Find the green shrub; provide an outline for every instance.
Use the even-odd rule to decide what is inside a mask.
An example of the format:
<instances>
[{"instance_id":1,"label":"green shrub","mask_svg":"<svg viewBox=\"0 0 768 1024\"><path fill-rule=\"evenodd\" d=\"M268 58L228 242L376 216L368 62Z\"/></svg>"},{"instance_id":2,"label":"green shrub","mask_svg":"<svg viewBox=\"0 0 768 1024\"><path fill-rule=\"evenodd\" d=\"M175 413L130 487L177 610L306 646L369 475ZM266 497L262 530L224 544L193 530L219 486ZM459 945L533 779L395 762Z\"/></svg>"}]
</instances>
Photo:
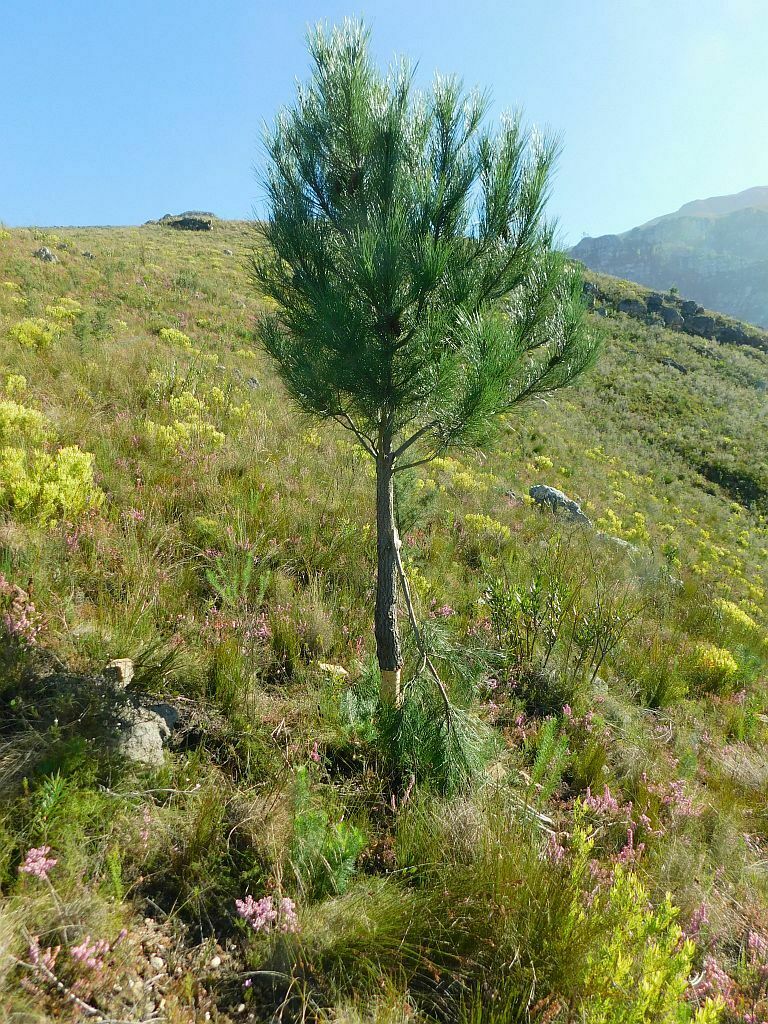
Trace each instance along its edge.
<instances>
[{"instance_id":1,"label":"green shrub","mask_svg":"<svg viewBox=\"0 0 768 1024\"><path fill-rule=\"evenodd\" d=\"M11 337L23 348L40 351L49 348L52 344L56 335L56 328L43 318L29 318L18 322L11 327L9 332Z\"/></svg>"},{"instance_id":2,"label":"green shrub","mask_svg":"<svg viewBox=\"0 0 768 1024\"><path fill-rule=\"evenodd\" d=\"M188 349L192 348L192 343L190 338L181 331L175 328L161 328L159 332L159 337L168 344Z\"/></svg>"},{"instance_id":3,"label":"green shrub","mask_svg":"<svg viewBox=\"0 0 768 1024\"><path fill-rule=\"evenodd\" d=\"M694 1013L685 998L693 963L694 943L684 938L669 894L657 908L650 907L647 891L637 876L619 866L615 870L610 888L597 896L589 912L604 919L605 933L586 957L579 1019L586 1024L678 1024L694 1020L699 1024L714 1024L720 1017L718 1004L707 1000L702 1008Z\"/></svg>"},{"instance_id":4,"label":"green shrub","mask_svg":"<svg viewBox=\"0 0 768 1024\"><path fill-rule=\"evenodd\" d=\"M0 446L24 444L39 445L45 442L51 433L51 426L42 413L37 410L23 406L12 400L0 400Z\"/></svg>"},{"instance_id":5,"label":"green shrub","mask_svg":"<svg viewBox=\"0 0 768 1024\"><path fill-rule=\"evenodd\" d=\"M290 862L299 883L308 898L320 899L325 896L343 894L354 875L357 859L365 845L365 835L358 827L343 820L332 822L328 812L318 804L311 791L307 769L301 766L297 771L295 796L296 806L293 824L293 838L290 850Z\"/></svg>"},{"instance_id":6,"label":"green shrub","mask_svg":"<svg viewBox=\"0 0 768 1024\"><path fill-rule=\"evenodd\" d=\"M68 446L58 449L53 456L39 450L28 453L22 449L13 447L0 448L0 503L21 518L32 519L42 524L50 524L60 519L75 520L90 508L97 508L103 502L103 493L96 487L93 477L93 454L83 451L77 446Z\"/></svg>"}]
</instances>

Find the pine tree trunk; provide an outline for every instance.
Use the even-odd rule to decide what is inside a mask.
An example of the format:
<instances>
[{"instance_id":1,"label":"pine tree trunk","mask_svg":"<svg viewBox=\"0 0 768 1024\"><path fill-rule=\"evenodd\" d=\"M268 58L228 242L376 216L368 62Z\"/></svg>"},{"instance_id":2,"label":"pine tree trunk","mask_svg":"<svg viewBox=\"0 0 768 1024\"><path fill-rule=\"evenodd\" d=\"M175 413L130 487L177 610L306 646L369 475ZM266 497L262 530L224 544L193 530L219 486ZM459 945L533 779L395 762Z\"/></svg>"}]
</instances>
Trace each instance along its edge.
<instances>
[{"instance_id":1,"label":"pine tree trunk","mask_svg":"<svg viewBox=\"0 0 768 1024\"><path fill-rule=\"evenodd\" d=\"M387 703L398 707L401 701L400 682L402 658L397 616L397 567L396 554L399 543L394 512L393 465L389 442L384 437L377 459L377 584L375 618L375 633L378 661L381 674L381 697Z\"/></svg>"}]
</instances>

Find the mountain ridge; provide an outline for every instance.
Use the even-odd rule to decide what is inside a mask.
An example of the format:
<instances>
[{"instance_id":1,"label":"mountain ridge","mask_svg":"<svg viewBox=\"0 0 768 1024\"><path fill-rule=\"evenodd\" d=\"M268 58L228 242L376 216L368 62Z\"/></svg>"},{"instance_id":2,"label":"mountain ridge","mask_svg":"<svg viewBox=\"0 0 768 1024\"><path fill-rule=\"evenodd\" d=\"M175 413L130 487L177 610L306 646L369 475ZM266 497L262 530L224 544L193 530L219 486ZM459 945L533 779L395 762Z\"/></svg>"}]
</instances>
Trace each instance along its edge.
<instances>
[{"instance_id":1,"label":"mountain ridge","mask_svg":"<svg viewBox=\"0 0 768 1024\"><path fill-rule=\"evenodd\" d=\"M583 238L569 253L591 270L633 281L646 287L665 290L675 287L708 308L722 312L762 327L768 326L768 187L758 186L737 194L691 201L674 213L664 215L622 233Z\"/></svg>"}]
</instances>

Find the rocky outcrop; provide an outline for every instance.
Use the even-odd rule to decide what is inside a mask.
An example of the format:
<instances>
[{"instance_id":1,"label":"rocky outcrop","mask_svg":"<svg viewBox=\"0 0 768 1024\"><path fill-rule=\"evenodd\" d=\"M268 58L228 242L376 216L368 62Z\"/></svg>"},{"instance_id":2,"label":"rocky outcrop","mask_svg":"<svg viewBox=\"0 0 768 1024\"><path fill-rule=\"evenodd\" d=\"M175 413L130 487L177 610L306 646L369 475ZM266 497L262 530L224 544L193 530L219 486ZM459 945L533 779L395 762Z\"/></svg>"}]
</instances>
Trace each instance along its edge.
<instances>
[{"instance_id":1,"label":"rocky outcrop","mask_svg":"<svg viewBox=\"0 0 768 1024\"><path fill-rule=\"evenodd\" d=\"M58 258L52 250L46 246L43 246L33 252L33 256L43 262L54 263L58 262Z\"/></svg>"},{"instance_id":2,"label":"rocky outcrop","mask_svg":"<svg viewBox=\"0 0 768 1024\"><path fill-rule=\"evenodd\" d=\"M684 318L678 310L671 306L663 305L657 309L658 314L662 319L667 327L671 329L678 329L683 327L685 323Z\"/></svg>"},{"instance_id":3,"label":"rocky outcrop","mask_svg":"<svg viewBox=\"0 0 768 1024\"><path fill-rule=\"evenodd\" d=\"M612 297L592 281L585 281L584 294L587 306L597 314L605 316L614 311L640 320L649 325L658 324L667 328L724 344L745 345L768 352L768 334L760 329L739 323L719 314L704 311L697 302L681 298L672 292L665 295L653 291L643 298L624 296L620 298Z\"/></svg>"},{"instance_id":4,"label":"rocky outcrop","mask_svg":"<svg viewBox=\"0 0 768 1024\"><path fill-rule=\"evenodd\" d=\"M208 231L212 230L212 220L199 217L179 217L167 221L165 225L178 230L201 231Z\"/></svg>"},{"instance_id":5,"label":"rocky outcrop","mask_svg":"<svg viewBox=\"0 0 768 1024\"><path fill-rule=\"evenodd\" d=\"M166 214L158 220L147 221L145 225L160 225L178 230L201 231L209 231L213 229L213 223L217 218L213 213L202 211L186 211L179 214Z\"/></svg>"}]
</instances>

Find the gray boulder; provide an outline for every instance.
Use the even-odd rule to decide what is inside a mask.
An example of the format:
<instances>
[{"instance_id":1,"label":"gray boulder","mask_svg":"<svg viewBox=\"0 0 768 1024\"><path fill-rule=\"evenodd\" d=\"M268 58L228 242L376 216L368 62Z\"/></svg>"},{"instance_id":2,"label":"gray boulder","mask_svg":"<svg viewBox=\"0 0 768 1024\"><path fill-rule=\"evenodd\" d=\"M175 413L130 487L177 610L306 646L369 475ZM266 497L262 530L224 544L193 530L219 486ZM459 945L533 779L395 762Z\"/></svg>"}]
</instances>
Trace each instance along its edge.
<instances>
[{"instance_id":1,"label":"gray boulder","mask_svg":"<svg viewBox=\"0 0 768 1024\"><path fill-rule=\"evenodd\" d=\"M228 248L224 248L222 253L226 256L232 256L234 255L233 250L232 250Z\"/></svg>"},{"instance_id":2,"label":"gray boulder","mask_svg":"<svg viewBox=\"0 0 768 1024\"><path fill-rule=\"evenodd\" d=\"M147 766L161 766L164 762L164 742L170 735L171 731L165 719L155 711L144 707L128 706L121 710L116 747L117 752L126 759Z\"/></svg>"},{"instance_id":3,"label":"gray boulder","mask_svg":"<svg viewBox=\"0 0 768 1024\"><path fill-rule=\"evenodd\" d=\"M546 485L541 484L532 486L529 490L530 497L540 506L548 506L553 512L562 514L572 522L578 522L587 526L591 526L591 521L581 509L580 505L560 490Z\"/></svg>"},{"instance_id":4,"label":"gray boulder","mask_svg":"<svg viewBox=\"0 0 768 1024\"><path fill-rule=\"evenodd\" d=\"M97 256L88 250L84 250L81 254L83 257L89 260L94 260Z\"/></svg>"},{"instance_id":5,"label":"gray boulder","mask_svg":"<svg viewBox=\"0 0 768 1024\"><path fill-rule=\"evenodd\" d=\"M168 219L163 218L164 225L177 230L198 231L212 231L212 220L204 216L184 216Z\"/></svg>"},{"instance_id":6,"label":"gray boulder","mask_svg":"<svg viewBox=\"0 0 768 1024\"><path fill-rule=\"evenodd\" d=\"M46 246L42 246L33 253L34 257L39 259L44 262L53 263L58 262L58 258L52 250Z\"/></svg>"},{"instance_id":7,"label":"gray boulder","mask_svg":"<svg viewBox=\"0 0 768 1024\"><path fill-rule=\"evenodd\" d=\"M657 311L664 321L665 325L669 328L673 329L682 327L685 323L684 319L678 311L674 307L661 305Z\"/></svg>"},{"instance_id":8,"label":"gray boulder","mask_svg":"<svg viewBox=\"0 0 768 1024\"><path fill-rule=\"evenodd\" d=\"M603 540L634 555L640 553L639 548L635 545L623 538L600 531L596 535Z\"/></svg>"},{"instance_id":9,"label":"gray boulder","mask_svg":"<svg viewBox=\"0 0 768 1024\"><path fill-rule=\"evenodd\" d=\"M149 710L163 719L170 732L180 724L180 715L177 709L171 705L166 703L158 703L150 706Z\"/></svg>"},{"instance_id":10,"label":"gray boulder","mask_svg":"<svg viewBox=\"0 0 768 1024\"><path fill-rule=\"evenodd\" d=\"M646 311L646 304L636 299L622 299L618 304L618 310L630 316L637 317L645 315Z\"/></svg>"},{"instance_id":11,"label":"gray boulder","mask_svg":"<svg viewBox=\"0 0 768 1024\"><path fill-rule=\"evenodd\" d=\"M700 313L703 312L703 307L696 302L691 300L684 300L681 306L681 312L684 318L687 319Z\"/></svg>"},{"instance_id":12,"label":"gray boulder","mask_svg":"<svg viewBox=\"0 0 768 1024\"><path fill-rule=\"evenodd\" d=\"M684 365L671 358L664 358L660 360L661 364L674 369L683 374L686 374L690 371Z\"/></svg>"},{"instance_id":13,"label":"gray boulder","mask_svg":"<svg viewBox=\"0 0 768 1024\"><path fill-rule=\"evenodd\" d=\"M719 342L729 344L745 344L748 340L749 336L746 330L739 325L733 325L727 324L717 326L715 333L716 338Z\"/></svg>"},{"instance_id":14,"label":"gray boulder","mask_svg":"<svg viewBox=\"0 0 768 1024\"><path fill-rule=\"evenodd\" d=\"M646 307L649 312L653 312L660 311L664 304L664 297L658 293L651 293L646 300Z\"/></svg>"},{"instance_id":15,"label":"gray boulder","mask_svg":"<svg viewBox=\"0 0 768 1024\"><path fill-rule=\"evenodd\" d=\"M698 336L709 338L714 338L716 323L713 317L705 315L696 315L686 320L686 329Z\"/></svg>"}]
</instances>

